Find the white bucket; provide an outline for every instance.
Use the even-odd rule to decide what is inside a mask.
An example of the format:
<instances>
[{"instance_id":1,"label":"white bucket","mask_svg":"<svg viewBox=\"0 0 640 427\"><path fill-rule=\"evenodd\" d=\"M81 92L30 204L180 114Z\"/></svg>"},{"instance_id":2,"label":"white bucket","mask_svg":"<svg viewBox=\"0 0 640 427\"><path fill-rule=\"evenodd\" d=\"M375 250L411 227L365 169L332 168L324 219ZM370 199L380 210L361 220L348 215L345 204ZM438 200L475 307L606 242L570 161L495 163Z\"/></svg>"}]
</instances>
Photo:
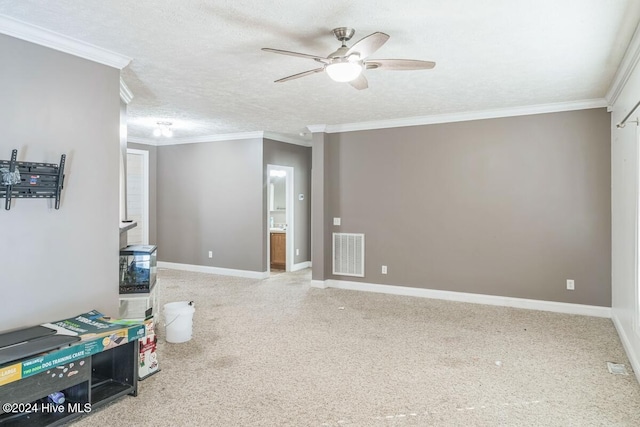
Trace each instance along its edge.
<instances>
[{"instance_id":1,"label":"white bucket","mask_svg":"<svg viewBox=\"0 0 640 427\"><path fill-rule=\"evenodd\" d=\"M192 333L193 315L195 311L195 307L193 302L182 301L180 302L165 303L164 308L165 328L166 326L165 335L166 341L172 343L180 343L189 341L192 337Z\"/></svg>"}]
</instances>

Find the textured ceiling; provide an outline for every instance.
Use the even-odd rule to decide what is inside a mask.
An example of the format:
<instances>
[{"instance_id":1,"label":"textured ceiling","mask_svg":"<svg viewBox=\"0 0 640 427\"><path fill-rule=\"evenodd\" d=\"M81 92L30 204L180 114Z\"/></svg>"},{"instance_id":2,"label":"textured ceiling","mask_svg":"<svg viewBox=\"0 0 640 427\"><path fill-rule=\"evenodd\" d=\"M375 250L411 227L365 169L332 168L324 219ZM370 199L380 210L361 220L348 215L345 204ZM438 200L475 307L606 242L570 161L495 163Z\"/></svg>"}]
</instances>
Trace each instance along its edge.
<instances>
[{"instance_id":1,"label":"textured ceiling","mask_svg":"<svg viewBox=\"0 0 640 427\"><path fill-rule=\"evenodd\" d=\"M241 132L265 131L298 136L310 124L340 124L604 98L640 17L640 3L636 0L417 0L391 1L369 0L341 1L143 0L0 0L0 13L134 58L121 75L135 96L129 107L129 135L149 139L156 121L172 121L176 139ZM273 80L317 67L313 60L262 52L263 46L326 56L340 45L330 31L339 26L352 26L357 32L350 44L375 31L387 32L392 38L371 58L404 58L436 61L436 69L425 71L368 70L369 89L358 91L346 84L333 82L323 73L279 84Z\"/></svg>"}]
</instances>

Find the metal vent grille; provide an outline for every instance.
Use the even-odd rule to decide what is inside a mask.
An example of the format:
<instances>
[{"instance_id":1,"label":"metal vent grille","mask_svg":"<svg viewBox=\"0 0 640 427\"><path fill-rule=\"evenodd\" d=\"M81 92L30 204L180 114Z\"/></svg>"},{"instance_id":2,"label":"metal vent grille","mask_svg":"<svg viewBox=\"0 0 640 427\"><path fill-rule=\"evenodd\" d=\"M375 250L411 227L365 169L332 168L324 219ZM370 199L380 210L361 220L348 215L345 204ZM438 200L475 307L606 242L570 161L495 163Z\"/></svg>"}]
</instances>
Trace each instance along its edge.
<instances>
[{"instance_id":1,"label":"metal vent grille","mask_svg":"<svg viewBox=\"0 0 640 427\"><path fill-rule=\"evenodd\" d=\"M333 274L338 275L364 277L364 234L342 233L333 233Z\"/></svg>"}]
</instances>

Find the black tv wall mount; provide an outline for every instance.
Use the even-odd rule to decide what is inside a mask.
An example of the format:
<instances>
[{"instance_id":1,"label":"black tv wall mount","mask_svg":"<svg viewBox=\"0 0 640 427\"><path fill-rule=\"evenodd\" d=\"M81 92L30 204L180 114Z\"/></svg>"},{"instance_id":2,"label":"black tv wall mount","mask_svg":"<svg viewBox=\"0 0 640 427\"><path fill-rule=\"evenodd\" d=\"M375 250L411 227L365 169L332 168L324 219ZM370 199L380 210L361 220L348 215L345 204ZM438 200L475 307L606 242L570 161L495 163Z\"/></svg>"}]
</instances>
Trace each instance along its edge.
<instances>
[{"instance_id":1,"label":"black tv wall mount","mask_svg":"<svg viewBox=\"0 0 640 427\"><path fill-rule=\"evenodd\" d=\"M10 210L12 198L51 198L55 199L55 209L59 209L60 203L61 192L63 188L64 176L64 170L66 155L61 154L60 164L28 162L17 161L17 149L13 149L10 160L0 160L0 197L5 197L5 209Z\"/></svg>"}]
</instances>

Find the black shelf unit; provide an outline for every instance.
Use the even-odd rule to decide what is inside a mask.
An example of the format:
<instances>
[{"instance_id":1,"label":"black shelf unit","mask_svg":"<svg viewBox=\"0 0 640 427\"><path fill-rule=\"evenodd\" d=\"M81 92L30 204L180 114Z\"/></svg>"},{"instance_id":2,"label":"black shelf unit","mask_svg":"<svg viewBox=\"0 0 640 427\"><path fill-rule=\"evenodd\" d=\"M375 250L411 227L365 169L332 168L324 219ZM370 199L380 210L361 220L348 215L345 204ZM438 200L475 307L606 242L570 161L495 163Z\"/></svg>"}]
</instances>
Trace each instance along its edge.
<instances>
[{"instance_id":1,"label":"black shelf unit","mask_svg":"<svg viewBox=\"0 0 640 427\"><path fill-rule=\"evenodd\" d=\"M129 394L137 397L137 382L138 350L139 340L133 340L127 344L119 346L107 351L96 354L92 356L91 401L92 405L98 406L109 402L123 395ZM128 360L131 363L122 363Z\"/></svg>"},{"instance_id":2,"label":"black shelf unit","mask_svg":"<svg viewBox=\"0 0 640 427\"><path fill-rule=\"evenodd\" d=\"M51 198L55 199L55 209L59 209L64 180L64 171L66 155L62 154L59 164L29 162L17 161L17 149L13 149L10 160L0 160L0 169L7 169L10 175L19 172L20 182L14 182L13 179L5 181L0 174L0 197L5 198L5 209L10 211L12 198Z\"/></svg>"},{"instance_id":3,"label":"black shelf unit","mask_svg":"<svg viewBox=\"0 0 640 427\"><path fill-rule=\"evenodd\" d=\"M91 414L81 409L89 402L91 412L124 395L137 396L137 376L139 341L136 339L129 342L73 362L73 366L66 364L14 382L0 386L0 404L9 403L32 403L43 400L51 393L62 391L66 396L65 409L58 412L34 412L14 414L3 412L0 405L0 426L52 426L63 425L76 418ZM79 371L75 375L67 377L65 369L73 369Z\"/></svg>"}]
</instances>

